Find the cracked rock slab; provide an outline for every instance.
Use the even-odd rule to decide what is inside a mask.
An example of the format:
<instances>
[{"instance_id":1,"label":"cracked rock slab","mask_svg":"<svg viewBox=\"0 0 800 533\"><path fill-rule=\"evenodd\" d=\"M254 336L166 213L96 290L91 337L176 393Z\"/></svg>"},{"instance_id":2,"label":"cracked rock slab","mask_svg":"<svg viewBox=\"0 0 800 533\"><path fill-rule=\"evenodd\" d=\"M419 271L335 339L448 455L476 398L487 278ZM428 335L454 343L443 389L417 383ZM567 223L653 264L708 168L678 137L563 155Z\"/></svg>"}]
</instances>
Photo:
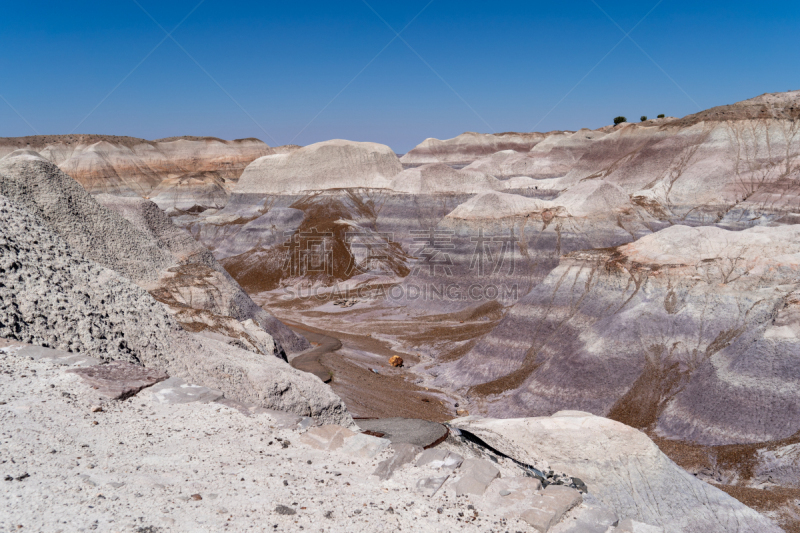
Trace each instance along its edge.
<instances>
[{"instance_id":1,"label":"cracked rock slab","mask_svg":"<svg viewBox=\"0 0 800 533\"><path fill-rule=\"evenodd\" d=\"M355 436L355 433L344 427L336 425L326 425L319 427L315 427L310 429L300 437L300 442L318 450L332 451L340 449L344 444L346 440Z\"/></svg>"},{"instance_id":2,"label":"cracked rock slab","mask_svg":"<svg viewBox=\"0 0 800 533\"><path fill-rule=\"evenodd\" d=\"M358 434L348 439L341 448L342 452L355 457L372 459L392 443L387 439L375 437L363 434Z\"/></svg>"},{"instance_id":3,"label":"cracked rock slab","mask_svg":"<svg viewBox=\"0 0 800 533\"><path fill-rule=\"evenodd\" d=\"M657 526L650 525L628 518L619 522L619 523L615 531L621 533L663 533L664 529Z\"/></svg>"},{"instance_id":4,"label":"cracked rock slab","mask_svg":"<svg viewBox=\"0 0 800 533\"><path fill-rule=\"evenodd\" d=\"M531 507L530 502L538 493L541 488L541 483L538 479L531 477L505 477L495 479L487 488L482 498L476 499L476 506L485 512L491 512L499 515L506 519L517 518Z\"/></svg>"},{"instance_id":5,"label":"cracked rock slab","mask_svg":"<svg viewBox=\"0 0 800 533\"><path fill-rule=\"evenodd\" d=\"M128 398L136 394L143 389L168 379L167 374L158 370L146 368L121 361L115 361L108 364L67 370L69 372L77 374L97 390L102 395L115 400L120 400Z\"/></svg>"},{"instance_id":6,"label":"cracked rock slab","mask_svg":"<svg viewBox=\"0 0 800 533\"><path fill-rule=\"evenodd\" d=\"M425 420L401 418L396 417L373 420L363 419L357 421L358 426L365 430L383 434L384 438L388 439L393 443L409 443L424 448L431 448L444 440L448 434L448 429L442 424Z\"/></svg>"},{"instance_id":7,"label":"cracked rock slab","mask_svg":"<svg viewBox=\"0 0 800 533\"><path fill-rule=\"evenodd\" d=\"M569 487L554 485L550 485L543 490L542 495L541 502L548 508L552 509L555 513L558 519L582 501L582 496L578 491Z\"/></svg>"},{"instance_id":8,"label":"cracked rock slab","mask_svg":"<svg viewBox=\"0 0 800 533\"><path fill-rule=\"evenodd\" d=\"M198 402L203 403L208 403L219 400L223 397L223 393L219 391L202 386L188 383L179 378L173 377L159 383L150 390L159 402L163 404L174 404Z\"/></svg>"},{"instance_id":9,"label":"cracked rock slab","mask_svg":"<svg viewBox=\"0 0 800 533\"><path fill-rule=\"evenodd\" d=\"M42 347L42 346L29 345L17 350L16 355L23 357L29 357L35 360L47 361L55 364L84 367L93 366L101 364L101 360L82 353L74 353Z\"/></svg>"},{"instance_id":10,"label":"cracked rock slab","mask_svg":"<svg viewBox=\"0 0 800 533\"><path fill-rule=\"evenodd\" d=\"M420 479L417 483L416 487L417 491L429 496L431 496L437 492L448 479L449 475L444 476L439 476Z\"/></svg>"},{"instance_id":11,"label":"cracked rock slab","mask_svg":"<svg viewBox=\"0 0 800 533\"><path fill-rule=\"evenodd\" d=\"M434 468L443 468L453 470L461 466L463 459L462 455L439 448L431 448L423 452L416 461L416 466L420 467L428 465Z\"/></svg>"},{"instance_id":12,"label":"cracked rock slab","mask_svg":"<svg viewBox=\"0 0 800 533\"><path fill-rule=\"evenodd\" d=\"M479 459L465 459L461 467L461 477L455 482L454 487L458 496L466 494L481 496L492 481L500 476L500 472L490 461Z\"/></svg>"},{"instance_id":13,"label":"cracked rock slab","mask_svg":"<svg viewBox=\"0 0 800 533\"><path fill-rule=\"evenodd\" d=\"M422 450L419 446L407 443L398 443L391 446L395 453L390 458L379 463L373 474L383 480L389 479L401 467L413 461Z\"/></svg>"}]
</instances>

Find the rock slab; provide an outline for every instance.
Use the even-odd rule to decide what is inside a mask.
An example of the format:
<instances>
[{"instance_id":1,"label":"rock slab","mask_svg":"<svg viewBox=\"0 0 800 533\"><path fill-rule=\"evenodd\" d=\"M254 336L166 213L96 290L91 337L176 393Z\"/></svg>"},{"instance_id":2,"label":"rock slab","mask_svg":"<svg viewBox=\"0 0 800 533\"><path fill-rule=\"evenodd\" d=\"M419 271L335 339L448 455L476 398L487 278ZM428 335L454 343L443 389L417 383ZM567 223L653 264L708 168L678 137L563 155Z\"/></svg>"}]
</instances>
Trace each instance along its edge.
<instances>
[{"instance_id":1,"label":"rock slab","mask_svg":"<svg viewBox=\"0 0 800 533\"><path fill-rule=\"evenodd\" d=\"M158 370L145 368L122 361L115 361L108 364L68 370L70 372L77 374L92 386L97 389L100 394L114 400L123 400L136 394L143 389L168 379L167 374Z\"/></svg>"},{"instance_id":2,"label":"rock slab","mask_svg":"<svg viewBox=\"0 0 800 533\"><path fill-rule=\"evenodd\" d=\"M396 418L386 418L384 419L371 420L363 419L357 421L358 426L364 430L383 434L384 438L388 439L393 443L406 443L413 444L422 448L429 448L441 442L446 438L448 431L444 425L434 422L416 419Z\"/></svg>"}]
</instances>

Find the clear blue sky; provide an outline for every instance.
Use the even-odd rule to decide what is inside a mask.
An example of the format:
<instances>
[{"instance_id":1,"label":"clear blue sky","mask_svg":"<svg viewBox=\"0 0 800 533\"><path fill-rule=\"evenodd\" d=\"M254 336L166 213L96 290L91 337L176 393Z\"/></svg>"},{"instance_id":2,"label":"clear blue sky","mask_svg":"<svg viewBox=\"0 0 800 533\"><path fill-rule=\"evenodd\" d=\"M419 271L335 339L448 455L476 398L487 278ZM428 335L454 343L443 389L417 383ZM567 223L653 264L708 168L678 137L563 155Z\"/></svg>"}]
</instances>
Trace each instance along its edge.
<instances>
[{"instance_id":1,"label":"clear blue sky","mask_svg":"<svg viewBox=\"0 0 800 533\"><path fill-rule=\"evenodd\" d=\"M226 138L258 137L270 144L307 144L331 138L376 141L403 153L427 137L449 138L465 131L542 131L604 126L621 113L630 119L662 113L678 116L770 92L800 89L800 3L772 1L597 0L535 1L367 0L252 2L204 0L173 34L172 42L146 12L169 32L197 5L199 0L158 1L154 0L4 2L0 25L0 96L0 136L75 133L100 133L155 138L177 135L211 135Z\"/></svg>"}]
</instances>

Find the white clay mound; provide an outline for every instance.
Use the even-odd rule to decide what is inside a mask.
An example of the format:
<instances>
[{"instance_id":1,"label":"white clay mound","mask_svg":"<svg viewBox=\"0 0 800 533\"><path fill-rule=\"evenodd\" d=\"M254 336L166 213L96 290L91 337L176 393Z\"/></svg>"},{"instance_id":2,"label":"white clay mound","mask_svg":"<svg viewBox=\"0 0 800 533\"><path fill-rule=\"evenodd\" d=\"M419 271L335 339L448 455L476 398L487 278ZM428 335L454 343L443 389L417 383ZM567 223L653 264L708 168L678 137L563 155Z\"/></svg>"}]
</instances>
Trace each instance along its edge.
<instances>
[{"instance_id":1,"label":"white clay mound","mask_svg":"<svg viewBox=\"0 0 800 533\"><path fill-rule=\"evenodd\" d=\"M492 191L498 187L500 182L496 179L481 173L454 169L450 166L443 164L427 164L419 167L408 169L399 174L392 180L391 189L396 191L417 194L456 193L468 194Z\"/></svg>"},{"instance_id":2,"label":"white clay mound","mask_svg":"<svg viewBox=\"0 0 800 533\"><path fill-rule=\"evenodd\" d=\"M453 219L472 220L495 219L518 216L536 212L541 212L552 207L551 202L500 192L481 193L460 205L446 216Z\"/></svg>"},{"instance_id":3,"label":"white clay mound","mask_svg":"<svg viewBox=\"0 0 800 533\"><path fill-rule=\"evenodd\" d=\"M631 260L642 264L679 265L696 265L706 260L723 259L753 263L769 263L771 268L786 266L796 269L800 267L800 228L796 225L769 227L760 226L741 231L729 231L715 227L693 227L676 225L644 237L619 249Z\"/></svg>"},{"instance_id":4,"label":"white clay mound","mask_svg":"<svg viewBox=\"0 0 800 533\"><path fill-rule=\"evenodd\" d=\"M245 170L233 192L238 193L277 194L284 193L288 194L309 191L348 188L388 188L390 179L402 171L402 167L395 153L387 146L375 143L365 143L342 140L331 140L304 147L289 154L282 154L263 157L255 161Z\"/></svg>"}]
</instances>

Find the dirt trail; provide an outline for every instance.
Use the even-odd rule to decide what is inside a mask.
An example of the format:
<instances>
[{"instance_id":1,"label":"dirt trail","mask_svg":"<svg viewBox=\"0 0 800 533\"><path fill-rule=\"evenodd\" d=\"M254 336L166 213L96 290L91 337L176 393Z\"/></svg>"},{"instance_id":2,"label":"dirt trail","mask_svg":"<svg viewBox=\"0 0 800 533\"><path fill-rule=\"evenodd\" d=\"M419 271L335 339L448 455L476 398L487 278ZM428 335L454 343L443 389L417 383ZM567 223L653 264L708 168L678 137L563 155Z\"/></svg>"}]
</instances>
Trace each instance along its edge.
<instances>
[{"instance_id":1,"label":"dirt trail","mask_svg":"<svg viewBox=\"0 0 800 533\"><path fill-rule=\"evenodd\" d=\"M337 351L343 346L339 339L311 330L301 325L283 321L287 326L297 333L305 337L308 341L312 343L312 348L295 356L290 360L290 364L296 369L313 374L326 383L330 383L332 379L331 372L321 364L320 360L323 355Z\"/></svg>"},{"instance_id":2,"label":"dirt trail","mask_svg":"<svg viewBox=\"0 0 800 533\"><path fill-rule=\"evenodd\" d=\"M383 418L394 417L415 418L440 422L452 419L456 416L454 405L456 401L441 391L427 388L410 382L406 370L392 367L388 364L388 358L395 353L383 342L369 337L338 331L321 330L310 325L296 323L281 316L281 321L294 331L304 336L314 345L312 349L292 358L289 363L296 369L311 373L330 384L334 392L344 400L353 416L365 418ZM403 354L409 364L416 364L416 358Z\"/></svg>"}]
</instances>

